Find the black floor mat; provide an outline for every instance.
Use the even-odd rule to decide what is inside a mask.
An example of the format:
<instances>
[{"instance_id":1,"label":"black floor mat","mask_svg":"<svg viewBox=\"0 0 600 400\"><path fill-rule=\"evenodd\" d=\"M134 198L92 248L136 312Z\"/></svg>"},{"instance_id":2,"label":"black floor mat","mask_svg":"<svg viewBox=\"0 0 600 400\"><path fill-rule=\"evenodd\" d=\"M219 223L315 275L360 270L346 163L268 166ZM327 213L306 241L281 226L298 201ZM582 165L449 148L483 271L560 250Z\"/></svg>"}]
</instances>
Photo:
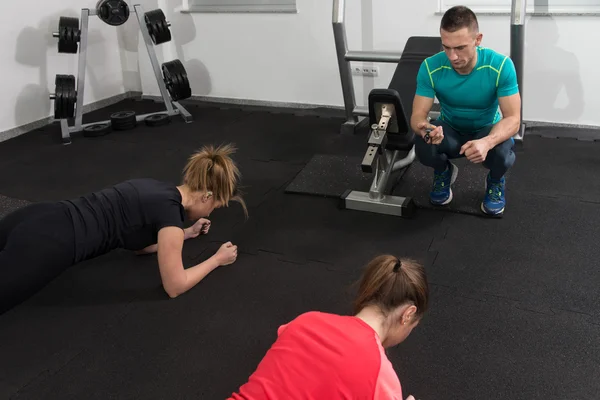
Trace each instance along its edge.
<instances>
[{"instance_id":1,"label":"black floor mat","mask_svg":"<svg viewBox=\"0 0 600 400\"><path fill-rule=\"evenodd\" d=\"M286 189L286 193L307 194L319 196L339 198L346 190L368 191L374 178L373 174L364 173L361 169L362 158L341 155L317 154L312 158Z\"/></svg>"},{"instance_id":2,"label":"black floor mat","mask_svg":"<svg viewBox=\"0 0 600 400\"><path fill-rule=\"evenodd\" d=\"M443 207L431 205L429 198L433 176L433 170L415 161L408 167L394 174L389 186L392 190L392 195L403 197L411 197L418 208L442 210L452 212L482 215L480 206L485 192L485 183L488 170L480 165L476 165L463 158L452 161L460 168L457 180L452 187L453 193L453 199L451 203ZM373 180L374 174L363 173L360 167L363 157L342 155L316 154L307 164L286 189L286 193L297 194L305 194L338 198L348 190L368 192ZM506 178L510 179L510 170Z\"/></svg>"},{"instance_id":3,"label":"black floor mat","mask_svg":"<svg viewBox=\"0 0 600 400\"><path fill-rule=\"evenodd\" d=\"M470 162L465 158L451 160L458 168L458 172L457 179L452 186L453 199L450 204L443 206L436 206L430 203L430 192L432 188L433 176L433 169L425 166L416 160L409 166L392 193L393 195L405 197L411 197L417 206L421 208L434 209L452 212L470 214L480 216L482 212L480 207L485 193L485 187L486 177L489 171L480 164L474 164ZM507 180L510 180L511 170L507 174Z\"/></svg>"},{"instance_id":4,"label":"black floor mat","mask_svg":"<svg viewBox=\"0 0 600 400\"><path fill-rule=\"evenodd\" d=\"M125 397L140 398L225 398L247 380L276 336L278 326L309 310L349 314L357 280L366 261L383 252L422 260L430 277L432 295L429 312L404 343L387 351L407 394L423 399L453 397L464 399L597 399L600 370L600 326L596 236L600 220L600 187L596 178L600 171L598 143L527 136L507 181L507 211L503 219L476 218L462 213L478 213L486 170L478 166L461 167L450 212L434 212L427 203L432 174L414 162L393 193L414 198L423 207L412 220L338 208L338 199L285 194L286 186L313 166L314 155L351 156L356 167L366 148L365 135L341 136L338 131L344 120L202 106L188 106L195 122L186 124L176 117L167 127L141 127L95 139L79 137L69 146L62 146L57 124L0 144L0 193L11 198L0 202L1 213L26 202L67 198L139 175L179 182L186 158L201 144L235 143L251 218L245 221L238 205L213 212L211 233L185 243L183 257L186 268L209 258L228 239L239 245L240 257L235 264L217 269L191 291L170 300L161 287L156 255L137 257L121 250L71 268L31 299L0 317L0 398L22 399L57 397L64 399ZM127 101L87 115L86 120L106 118L113 111L133 109L140 113L161 110L160 104Z\"/></svg>"},{"instance_id":5,"label":"black floor mat","mask_svg":"<svg viewBox=\"0 0 600 400\"><path fill-rule=\"evenodd\" d=\"M16 199L0 195L0 219L13 212L20 208L29 204L29 202L24 200Z\"/></svg>"},{"instance_id":6,"label":"black floor mat","mask_svg":"<svg viewBox=\"0 0 600 400\"><path fill-rule=\"evenodd\" d=\"M503 299L490 299L486 301L454 293L446 288L433 285L431 304L432 309L403 344L388 351L403 386L404 398L411 394L418 399L502 400L507 399L596 399L600 388L600 381L596 378L600 372L599 355L600 325L590 324L584 316L572 313L558 313L554 315L542 315L529 311L515 308Z\"/></svg>"},{"instance_id":7,"label":"black floor mat","mask_svg":"<svg viewBox=\"0 0 600 400\"><path fill-rule=\"evenodd\" d=\"M557 199L530 195L518 194L513 200L503 220L475 219L466 223L454 217L444 218L444 238L433 243L430 249L439 253L430 272L432 281L440 285L455 288L459 291L484 301L492 297L498 297L514 303L516 307L552 315L560 310L584 314L590 317L600 316L600 292L597 288L600 281L600 272L595 261L600 258L600 249L597 245L597 220L595 216L600 214L600 204L579 202L575 203L565 197Z\"/></svg>"}]
</instances>

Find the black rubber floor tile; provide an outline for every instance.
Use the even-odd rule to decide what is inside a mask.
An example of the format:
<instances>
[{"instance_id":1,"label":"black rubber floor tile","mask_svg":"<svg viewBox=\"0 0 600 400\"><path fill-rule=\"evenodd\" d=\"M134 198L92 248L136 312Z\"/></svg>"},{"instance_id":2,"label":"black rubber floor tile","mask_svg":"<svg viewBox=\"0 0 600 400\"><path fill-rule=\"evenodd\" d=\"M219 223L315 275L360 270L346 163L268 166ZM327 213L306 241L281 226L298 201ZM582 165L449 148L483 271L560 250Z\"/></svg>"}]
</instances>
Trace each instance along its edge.
<instances>
[{"instance_id":1,"label":"black rubber floor tile","mask_svg":"<svg viewBox=\"0 0 600 400\"><path fill-rule=\"evenodd\" d=\"M81 352L96 345L96 338L129 313L129 305L138 298L148 301L169 299L160 287L160 278L156 261L148 257L136 257L127 252L119 251L79 265L67 270L34 296L20 305L0 316L0 352L2 356L0 378L11 389L21 389L36 379L46 379L52 372L62 368Z\"/></svg>"},{"instance_id":2,"label":"black rubber floor tile","mask_svg":"<svg viewBox=\"0 0 600 400\"><path fill-rule=\"evenodd\" d=\"M475 299L454 296L443 291L433 291L430 310L425 318L404 343L388 352L403 385L405 396L412 394L417 398L458 398L467 400L484 399L558 399L573 398L589 400L596 399L600 384L596 378L600 372L600 330L578 314L545 315L517 309L500 300L483 302Z\"/></svg>"},{"instance_id":3,"label":"black rubber floor tile","mask_svg":"<svg viewBox=\"0 0 600 400\"><path fill-rule=\"evenodd\" d=\"M233 140L240 149L240 154L246 157L263 161L281 161L291 163L306 163L312 158L317 148L327 146L339 133L340 120L314 117L299 117L287 114L273 114L264 112L262 113L255 113L229 126L224 135L229 140Z\"/></svg>"},{"instance_id":4,"label":"black rubber floor tile","mask_svg":"<svg viewBox=\"0 0 600 400\"><path fill-rule=\"evenodd\" d=\"M463 158L452 160L458 168L457 178L452 187L453 199L451 203L442 207L431 204L430 199L430 193L432 189L433 175L433 169L422 165L417 159L410 165L393 191L393 195L412 198L418 208L434 209L445 212L461 213L482 216L481 203L485 194L486 177L489 171L480 164L474 164ZM506 201L510 201L512 192L508 192ZM511 178L512 170L507 175L507 181Z\"/></svg>"},{"instance_id":5,"label":"black rubber floor tile","mask_svg":"<svg viewBox=\"0 0 600 400\"><path fill-rule=\"evenodd\" d=\"M567 139L551 139L533 136L526 139L511 171L511 177L507 182L506 191L508 196L514 193L527 193L551 196L565 196L600 202L600 180L596 179L600 172L600 143Z\"/></svg>"},{"instance_id":6,"label":"black rubber floor tile","mask_svg":"<svg viewBox=\"0 0 600 400\"><path fill-rule=\"evenodd\" d=\"M191 291L175 299L156 302L138 302L132 305L131 312L117 324L113 325L91 345L65 365L22 389L14 399L41 398L50 393L60 393L62 399L126 397L139 398L225 398L245 382L275 338L277 328L303 312L316 309L340 311L348 307L345 296L351 280L315 265L301 266L281 262L267 255L256 256L241 256L237 263L217 269ZM304 290L309 285L312 291Z\"/></svg>"},{"instance_id":7,"label":"black rubber floor tile","mask_svg":"<svg viewBox=\"0 0 600 400\"><path fill-rule=\"evenodd\" d=\"M317 261L331 264L336 263L340 268L359 257L363 263L378 253L384 252L404 256L427 253L433 239L440 231L438 227L442 217L440 213L421 213L415 220L395 218L380 214L338 209L336 200L308 196L288 194L276 194L263 203L256 212L255 219L246 225L240 234L239 245L256 251L260 250L276 254L288 261L299 262Z\"/></svg>"},{"instance_id":8,"label":"black rubber floor tile","mask_svg":"<svg viewBox=\"0 0 600 400\"><path fill-rule=\"evenodd\" d=\"M13 198L0 195L0 219L11 213L16 210L30 204L30 202L24 200L18 199Z\"/></svg>"},{"instance_id":9,"label":"black rubber floor tile","mask_svg":"<svg viewBox=\"0 0 600 400\"><path fill-rule=\"evenodd\" d=\"M374 174L369 174L362 172L361 167L362 158L337 155L318 154L314 156L290 184L286 188L286 193L304 194L327 197L339 198L348 190L368 191L374 178Z\"/></svg>"},{"instance_id":10,"label":"black rubber floor tile","mask_svg":"<svg viewBox=\"0 0 600 400\"><path fill-rule=\"evenodd\" d=\"M432 270L432 280L443 285L474 290L478 293L495 295L520 302L520 307L550 314L555 307L591 315L600 312L600 293L597 289L600 273L595 262L600 256L600 248L596 245L597 227L600 222L600 204L584 203L563 198L554 199L529 195L528 201L512 202L510 214L500 220L445 218L444 223L448 228L444 239L436 241L433 249L439 253Z\"/></svg>"}]
</instances>

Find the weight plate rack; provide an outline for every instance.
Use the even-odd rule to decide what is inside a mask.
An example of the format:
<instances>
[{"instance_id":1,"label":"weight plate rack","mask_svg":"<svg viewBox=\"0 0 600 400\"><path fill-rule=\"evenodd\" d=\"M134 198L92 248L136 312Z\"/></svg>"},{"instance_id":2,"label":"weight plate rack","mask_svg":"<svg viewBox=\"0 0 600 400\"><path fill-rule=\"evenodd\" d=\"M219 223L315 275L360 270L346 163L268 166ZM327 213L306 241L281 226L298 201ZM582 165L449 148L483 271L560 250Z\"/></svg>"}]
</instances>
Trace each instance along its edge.
<instances>
[{"instance_id":1,"label":"weight plate rack","mask_svg":"<svg viewBox=\"0 0 600 400\"><path fill-rule=\"evenodd\" d=\"M80 18L61 16L58 22L58 31L52 34L58 41L58 53L78 54L78 69L76 75L56 74L55 92L49 96L54 103L54 118L60 121L63 144L71 144L71 134L81 132L86 137L95 137L104 135L113 130L134 129L141 120L150 126L158 126L171 121L171 117L178 115L187 123L194 121L191 115L179 102L190 97L192 93L185 68L181 60L174 60L159 64L154 46L168 42L172 39L170 25L161 9L145 12L142 6L137 4L130 8L124 0L98 0L95 9L82 8ZM90 16L96 16L105 23L111 26L120 26L127 22L131 16L135 16L145 43L154 74L167 112L136 115L126 111L115 114L112 119L83 124L83 101L84 97L89 20ZM155 120L152 115L160 115Z\"/></svg>"}]
</instances>

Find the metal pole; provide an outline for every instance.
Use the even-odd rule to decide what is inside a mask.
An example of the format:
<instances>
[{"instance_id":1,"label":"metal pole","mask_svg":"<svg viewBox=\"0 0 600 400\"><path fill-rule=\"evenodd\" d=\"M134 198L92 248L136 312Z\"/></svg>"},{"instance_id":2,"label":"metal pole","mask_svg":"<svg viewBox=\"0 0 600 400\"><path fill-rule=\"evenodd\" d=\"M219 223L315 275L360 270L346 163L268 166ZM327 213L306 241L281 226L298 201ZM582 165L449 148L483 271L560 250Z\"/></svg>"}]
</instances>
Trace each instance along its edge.
<instances>
[{"instance_id":1,"label":"metal pole","mask_svg":"<svg viewBox=\"0 0 600 400\"><path fill-rule=\"evenodd\" d=\"M345 0L333 0L333 30L339 69L343 94L346 118L347 120L342 127L342 133L353 133L358 120L354 114L354 110L356 105L355 100L355 96L350 65L346 58L348 50L344 19L345 15Z\"/></svg>"},{"instance_id":2,"label":"metal pole","mask_svg":"<svg viewBox=\"0 0 600 400\"><path fill-rule=\"evenodd\" d=\"M386 52L364 51L348 51L345 56L346 61L357 61L376 62L393 63L397 63L401 60L402 54L401 52Z\"/></svg>"},{"instance_id":3,"label":"metal pole","mask_svg":"<svg viewBox=\"0 0 600 400\"><path fill-rule=\"evenodd\" d=\"M78 64L77 87L77 94L76 109L75 124L73 131L77 132L81 131L82 127L84 96L86 69L87 43L90 9L82 9L81 18L79 55Z\"/></svg>"},{"instance_id":4,"label":"metal pole","mask_svg":"<svg viewBox=\"0 0 600 400\"><path fill-rule=\"evenodd\" d=\"M511 51L511 58L515 66L521 98L521 122L519 132L513 137L517 140L522 141L525 133L525 126L523 122L523 80L524 58L525 17L526 19L526 14L527 0L512 0L511 15Z\"/></svg>"}]
</instances>

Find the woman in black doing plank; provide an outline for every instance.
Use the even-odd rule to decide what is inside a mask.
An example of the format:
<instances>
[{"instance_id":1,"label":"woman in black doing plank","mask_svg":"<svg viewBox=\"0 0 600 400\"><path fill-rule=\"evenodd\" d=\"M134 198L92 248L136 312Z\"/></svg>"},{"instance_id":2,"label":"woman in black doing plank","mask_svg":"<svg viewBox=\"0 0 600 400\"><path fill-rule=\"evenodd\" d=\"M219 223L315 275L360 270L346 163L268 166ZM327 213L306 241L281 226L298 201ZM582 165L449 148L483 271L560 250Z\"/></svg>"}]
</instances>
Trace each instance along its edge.
<instances>
[{"instance_id":1,"label":"woman in black doing plank","mask_svg":"<svg viewBox=\"0 0 600 400\"><path fill-rule=\"evenodd\" d=\"M132 179L102 190L69 200L33 204L15 211L0 221L0 314L23 302L41 289L70 266L107 253L119 247L141 253L156 253L163 287L167 294L173 298L191 289L215 268L235 262L238 247L227 241L210 259L185 270L182 259L182 248L185 240L207 233L210 227L208 217L214 209L227 206L231 200L239 202L247 213L244 202L236 193L240 173L231 155L235 150L230 144L218 147L206 146L191 156L185 168L182 185L177 185L152 179ZM183 229L186 216L195 222L191 227Z\"/></svg>"}]
</instances>

